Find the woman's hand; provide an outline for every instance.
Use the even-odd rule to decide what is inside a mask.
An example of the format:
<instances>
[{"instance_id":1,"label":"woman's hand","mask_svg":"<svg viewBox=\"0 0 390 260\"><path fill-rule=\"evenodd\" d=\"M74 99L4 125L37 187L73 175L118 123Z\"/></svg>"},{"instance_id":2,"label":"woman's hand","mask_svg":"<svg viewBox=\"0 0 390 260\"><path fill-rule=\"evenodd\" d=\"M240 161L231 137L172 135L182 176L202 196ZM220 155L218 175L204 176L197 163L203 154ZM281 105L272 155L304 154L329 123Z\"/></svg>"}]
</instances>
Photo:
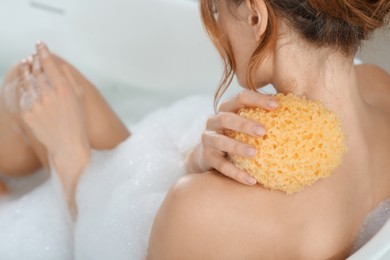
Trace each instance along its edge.
<instances>
[{"instance_id":1,"label":"woman's hand","mask_svg":"<svg viewBox=\"0 0 390 260\"><path fill-rule=\"evenodd\" d=\"M49 51L43 43L37 45L37 54L33 56L31 62L23 61L20 67L22 78L22 87L20 93L20 115L25 125L29 128L36 139L44 145L56 171L63 185L66 197L72 216L76 217L76 205L74 196L77 185L78 179L90 156L90 147L86 129L86 122L82 102L81 103L82 92L75 79L66 66L64 67L59 67L54 56Z\"/></svg>"},{"instance_id":2,"label":"woman's hand","mask_svg":"<svg viewBox=\"0 0 390 260\"><path fill-rule=\"evenodd\" d=\"M53 56L44 44L37 44L37 54L33 56L31 64L27 61L23 61L20 67L22 78L22 86L20 96L20 113L23 120L30 129L39 142L43 144L48 151L49 155L57 155L67 152L74 152L74 148L79 144L88 147L88 139L86 134L85 117L81 101L80 102L81 92L73 76L68 70L60 68Z\"/></svg>"},{"instance_id":3,"label":"woman's hand","mask_svg":"<svg viewBox=\"0 0 390 260\"><path fill-rule=\"evenodd\" d=\"M226 158L226 154L233 154L248 158L256 156L257 152L256 147L245 144L224 135L224 131L228 129L247 134L256 137L261 137L266 134L266 130L264 126L257 122L247 119L236 114L240 108L249 107L259 107L268 110L272 110L279 106L275 97L259 93L253 91L245 90L240 93L236 96L221 104L218 114L209 118L207 122L206 130L202 133L202 141L192 152L189 156L188 161L187 168L192 172L198 171L203 172L213 169L217 170L226 176L231 178L243 184L252 185L256 184L256 180L245 172L235 167L235 165Z\"/></svg>"}]
</instances>

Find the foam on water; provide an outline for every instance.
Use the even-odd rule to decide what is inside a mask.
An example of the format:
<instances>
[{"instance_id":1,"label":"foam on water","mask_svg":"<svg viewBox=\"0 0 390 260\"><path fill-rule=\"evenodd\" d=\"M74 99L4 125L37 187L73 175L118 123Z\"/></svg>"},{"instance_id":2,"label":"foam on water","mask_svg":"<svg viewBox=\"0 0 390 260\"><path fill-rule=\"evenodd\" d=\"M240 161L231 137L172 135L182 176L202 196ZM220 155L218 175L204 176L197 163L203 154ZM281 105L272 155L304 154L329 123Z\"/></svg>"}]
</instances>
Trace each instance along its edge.
<instances>
[{"instance_id":1,"label":"foam on water","mask_svg":"<svg viewBox=\"0 0 390 260\"><path fill-rule=\"evenodd\" d=\"M73 228L69 223L69 217L66 213L61 195L61 188L53 178L48 179L43 184L27 194L1 203L0 211L0 259L57 259L61 260L72 259L142 259L146 252L150 230L155 214L168 190L179 177L184 174L184 158L188 150L198 143L208 117L212 112L212 97L191 97L183 100L168 108L158 110L131 128L133 135L112 151L93 151L89 164L80 180L77 193L78 211L78 219Z\"/></svg>"},{"instance_id":2,"label":"foam on water","mask_svg":"<svg viewBox=\"0 0 390 260\"><path fill-rule=\"evenodd\" d=\"M390 217L390 198L377 205L379 206L368 214L356 240L353 248L352 253L355 252L368 242L382 227Z\"/></svg>"},{"instance_id":3,"label":"foam on water","mask_svg":"<svg viewBox=\"0 0 390 260\"><path fill-rule=\"evenodd\" d=\"M36 260L69 259L73 259L73 225L71 221L62 195L61 188L56 178L50 178L38 187L24 196L1 201L0 206L0 259L14 260L27 259Z\"/></svg>"},{"instance_id":4,"label":"foam on water","mask_svg":"<svg viewBox=\"0 0 390 260\"><path fill-rule=\"evenodd\" d=\"M169 109L163 109L147 117L133 129L133 136L112 151L100 152L94 152L93 160L81 180L78 193L79 217L75 231L75 251L76 259L142 259L146 251L149 234L153 219L167 191L172 185L184 172L184 157L189 149L200 141L200 135L205 126L206 119L212 112L212 98L192 98L181 101Z\"/></svg>"},{"instance_id":5,"label":"foam on water","mask_svg":"<svg viewBox=\"0 0 390 260\"><path fill-rule=\"evenodd\" d=\"M25 259L39 260L50 259L62 260L75 259L85 260L90 259L98 260L115 259L143 259L147 250L148 240L154 216L171 185L184 173L184 158L188 150L198 143L208 117L212 113L212 97L193 97L182 100L168 108L158 110L131 128L133 135L112 151L93 151L91 159L80 180L77 193L78 211L79 215L76 223L72 226L62 195L61 186L55 177L46 179L43 173L37 175L35 182L42 184L23 195L17 191L26 189L10 182L7 183L15 190L17 195L5 201L0 202L0 259L14 260ZM390 201L389 199L368 215L366 222L356 242L355 250L362 245L377 232L390 215Z\"/></svg>"}]
</instances>

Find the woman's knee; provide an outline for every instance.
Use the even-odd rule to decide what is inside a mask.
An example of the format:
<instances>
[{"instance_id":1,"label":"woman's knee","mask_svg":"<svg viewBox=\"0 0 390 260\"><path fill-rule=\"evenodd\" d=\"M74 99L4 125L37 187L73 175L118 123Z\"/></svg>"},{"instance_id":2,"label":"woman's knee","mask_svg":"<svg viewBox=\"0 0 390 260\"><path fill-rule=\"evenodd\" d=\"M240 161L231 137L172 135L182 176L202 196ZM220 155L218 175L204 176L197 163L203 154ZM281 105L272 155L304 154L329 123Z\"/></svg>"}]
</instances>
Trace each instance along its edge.
<instances>
[{"instance_id":1,"label":"woman's knee","mask_svg":"<svg viewBox=\"0 0 390 260\"><path fill-rule=\"evenodd\" d=\"M25 176L33 172L41 167L41 163L31 145L31 143L25 135L17 119L17 115L11 113L3 103L1 99L0 101L0 152L0 174L15 177Z\"/></svg>"},{"instance_id":2,"label":"woman's knee","mask_svg":"<svg viewBox=\"0 0 390 260\"><path fill-rule=\"evenodd\" d=\"M1 149L0 154L0 175L3 175L11 177L22 177L27 176L31 174L42 167L41 163L37 157L31 149L21 148L14 152L10 148L7 152Z\"/></svg>"},{"instance_id":3,"label":"woman's knee","mask_svg":"<svg viewBox=\"0 0 390 260\"><path fill-rule=\"evenodd\" d=\"M125 125L121 121L117 115L114 112L96 87L73 66L65 60L58 56L55 56L60 66L68 70L73 75L83 94L83 103L86 116L88 137L92 148L99 150L103 150L112 149L125 140L130 136L130 133Z\"/></svg>"}]
</instances>

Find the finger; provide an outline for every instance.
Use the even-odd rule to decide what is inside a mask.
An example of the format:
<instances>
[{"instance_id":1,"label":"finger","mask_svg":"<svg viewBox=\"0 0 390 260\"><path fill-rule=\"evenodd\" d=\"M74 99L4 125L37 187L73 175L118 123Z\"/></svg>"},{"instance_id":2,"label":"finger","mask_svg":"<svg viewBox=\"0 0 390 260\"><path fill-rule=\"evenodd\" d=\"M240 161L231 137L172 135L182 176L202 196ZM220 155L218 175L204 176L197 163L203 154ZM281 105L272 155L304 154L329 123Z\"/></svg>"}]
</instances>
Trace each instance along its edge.
<instances>
[{"instance_id":1,"label":"finger","mask_svg":"<svg viewBox=\"0 0 390 260\"><path fill-rule=\"evenodd\" d=\"M33 71L33 62L34 56L35 54L31 55L29 55L27 59L28 69L29 74L27 78L27 79L30 83L31 89L39 92L36 79L35 78L32 71Z\"/></svg>"},{"instance_id":2,"label":"finger","mask_svg":"<svg viewBox=\"0 0 390 260\"><path fill-rule=\"evenodd\" d=\"M247 185L255 185L258 181L245 172L239 169L232 163L225 158L221 157L216 154L209 159L213 160L214 168L218 171L224 175L241 183Z\"/></svg>"},{"instance_id":3,"label":"finger","mask_svg":"<svg viewBox=\"0 0 390 260\"><path fill-rule=\"evenodd\" d=\"M263 124L243 117L236 114L227 112L223 112L215 116L210 117L205 128L221 133L226 129L228 129L247 134L256 137L261 137L266 134L266 130Z\"/></svg>"},{"instance_id":4,"label":"finger","mask_svg":"<svg viewBox=\"0 0 390 260\"><path fill-rule=\"evenodd\" d=\"M38 99L40 95L40 90L37 81L33 75L32 72L32 64L28 63L27 65L23 64L25 65L22 64L23 76L23 80L25 88L25 89L31 97L33 100Z\"/></svg>"},{"instance_id":5,"label":"finger","mask_svg":"<svg viewBox=\"0 0 390 260\"><path fill-rule=\"evenodd\" d=\"M34 100L39 98L40 96L41 91L40 86L38 82L36 77L34 75L34 56L36 56L35 53L34 55L30 55L27 60L27 62L29 67L28 72L28 76L25 75L26 81L28 85L28 89L29 93L34 99Z\"/></svg>"},{"instance_id":6,"label":"finger","mask_svg":"<svg viewBox=\"0 0 390 260\"><path fill-rule=\"evenodd\" d=\"M257 148L247 144L238 141L221 134L215 132L211 132L206 131L202 137L202 141L205 147L208 147L215 150L224 152L244 157L250 158L256 156L257 152Z\"/></svg>"},{"instance_id":7,"label":"finger","mask_svg":"<svg viewBox=\"0 0 390 260\"><path fill-rule=\"evenodd\" d=\"M29 65L27 60L23 60L20 66L21 78L22 82L21 83L21 88L19 98L20 96L19 105L20 109L23 110L29 110L32 106L37 97L36 93L35 91L31 80L32 76L30 70Z\"/></svg>"},{"instance_id":8,"label":"finger","mask_svg":"<svg viewBox=\"0 0 390 260\"><path fill-rule=\"evenodd\" d=\"M36 54L32 56L32 71L34 76L36 76L40 75L43 71L42 71L38 56L37 54Z\"/></svg>"},{"instance_id":9,"label":"finger","mask_svg":"<svg viewBox=\"0 0 390 260\"><path fill-rule=\"evenodd\" d=\"M24 82L23 78L22 76L20 83L19 81L18 96L18 103L19 111L22 111L30 109L32 105L30 101L29 100L29 95Z\"/></svg>"},{"instance_id":10,"label":"finger","mask_svg":"<svg viewBox=\"0 0 390 260\"><path fill-rule=\"evenodd\" d=\"M49 51L48 47L43 43L38 43L36 48L42 70L44 71L50 84L53 89L58 89L64 87L65 87L66 83L67 83L65 78L55 60L53 56Z\"/></svg>"},{"instance_id":11,"label":"finger","mask_svg":"<svg viewBox=\"0 0 390 260\"><path fill-rule=\"evenodd\" d=\"M23 60L20 65L19 67L21 75L22 84L21 85L24 91L28 92L32 92L33 90L33 86L30 81L31 77L30 66L27 60Z\"/></svg>"},{"instance_id":12,"label":"finger","mask_svg":"<svg viewBox=\"0 0 390 260\"><path fill-rule=\"evenodd\" d=\"M26 85L24 81L24 77L23 76L25 72L25 68L21 66L26 66L22 63L26 62L23 59L20 64L19 64L17 68L18 68L19 78L20 80L18 81L17 88L17 92L19 99L23 94L23 93L27 91Z\"/></svg>"},{"instance_id":13,"label":"finger","mask_svg":"<svg viewBox=\"0 0 390 260\"><path fill-rule=\"evenodd\" d=\"M256 92L254 91L246 90L241 92L233 98L221 104L219 111L222 112L237 112L240 108L247 107L259 107L264 109L271 110L275 109L278 105L278 101L276 97Z\"/></svg>"},{"instance_id":14,"label":"finger","mask_svg":"<svg viewBox=\"0 0 390 260\"><path fill-rule=\"evenodd\" d=\"M37 84L39 87L41 92L47 91L50 90L50 85L42 69L38 55L33 55L32 69L32 73L37 82Z\"/></svg>"},{"instance_id":15,"label":"finger","mask_svg":"<svg viewBox=\"0 0 390 260\"><path fill-rule=\"evenodd\" d=\"M29 55L31 56L28 56L27 61L31 68L33 61L33 55Z\"/></svg>"}]
</instances>

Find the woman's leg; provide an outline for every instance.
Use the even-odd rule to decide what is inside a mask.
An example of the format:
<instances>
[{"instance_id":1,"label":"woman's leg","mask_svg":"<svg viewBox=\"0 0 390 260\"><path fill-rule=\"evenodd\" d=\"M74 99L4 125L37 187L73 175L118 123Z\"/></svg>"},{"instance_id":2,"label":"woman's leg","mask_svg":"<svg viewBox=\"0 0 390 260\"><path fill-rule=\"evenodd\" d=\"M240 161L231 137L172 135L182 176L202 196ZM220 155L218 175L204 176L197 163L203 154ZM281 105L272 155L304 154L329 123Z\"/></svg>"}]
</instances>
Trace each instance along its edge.
<instances>
[{"instance_id":1,"label":"woman's leg","mask_svg":"<svg viewBox=\"0 0 390 260\"><path fill-rule=\"evenodd\" d=\"M0 172L6 175L13 176L22 176L33 172L43 166L48 168L47 152L44 146L38 142L29 129L24 124L17 113L12 113L5 105L3 98L0 99ZM60 66L68 68L74 76L84 94L82 100L85 111L87 124L87 133L92 148L99 150L111 149L129 137L130 133L126 127L117 116L110 107L94 86L78 72L75 68L65 61L57 57L57 61ZM6 77L3 88L7 84L17 81L20 77L18 67L11 70Z\"/></svg>"},{"instance_id":2,"label":"woman's leg","mask_svg":"<svg viewBox=\"0 0 390 260\"><path fill-rule=\"evenodd\" d=\"M23 129L20 124L20 120L18 119L18 115L15 111L11 112L7 106L5 98L10 98L1 95L0 100L0 173L10 176L22 176L32 172L40 168L42 164L38 156L42 154L40 146L34 143L34 139L33 137L30 143L29 133L23 133ZM2 89L9 86L6 86L19 80L19 72L17 67L14 67L6 76ZM20 87L15 85L9 87Z\"/></svg>"},{"instance_id":3,"label":"woman's leg","mask_svg":"<svg viewBox=\"0 0 390 260\"><path fill-rule=\"evenodd\" d=\"M92 148L98 150L107 150L112 149L125 140L130 136L130 132L120 119L114 112L106 101L101 95L94 85L89 81L76 69L70 64L57 56L57 62L62 66L67 67L74 76L76 81L79 85L84 93L82 102L83 101L87 124L87 132L89 139Z\"/></svg>"}]
</instances>

